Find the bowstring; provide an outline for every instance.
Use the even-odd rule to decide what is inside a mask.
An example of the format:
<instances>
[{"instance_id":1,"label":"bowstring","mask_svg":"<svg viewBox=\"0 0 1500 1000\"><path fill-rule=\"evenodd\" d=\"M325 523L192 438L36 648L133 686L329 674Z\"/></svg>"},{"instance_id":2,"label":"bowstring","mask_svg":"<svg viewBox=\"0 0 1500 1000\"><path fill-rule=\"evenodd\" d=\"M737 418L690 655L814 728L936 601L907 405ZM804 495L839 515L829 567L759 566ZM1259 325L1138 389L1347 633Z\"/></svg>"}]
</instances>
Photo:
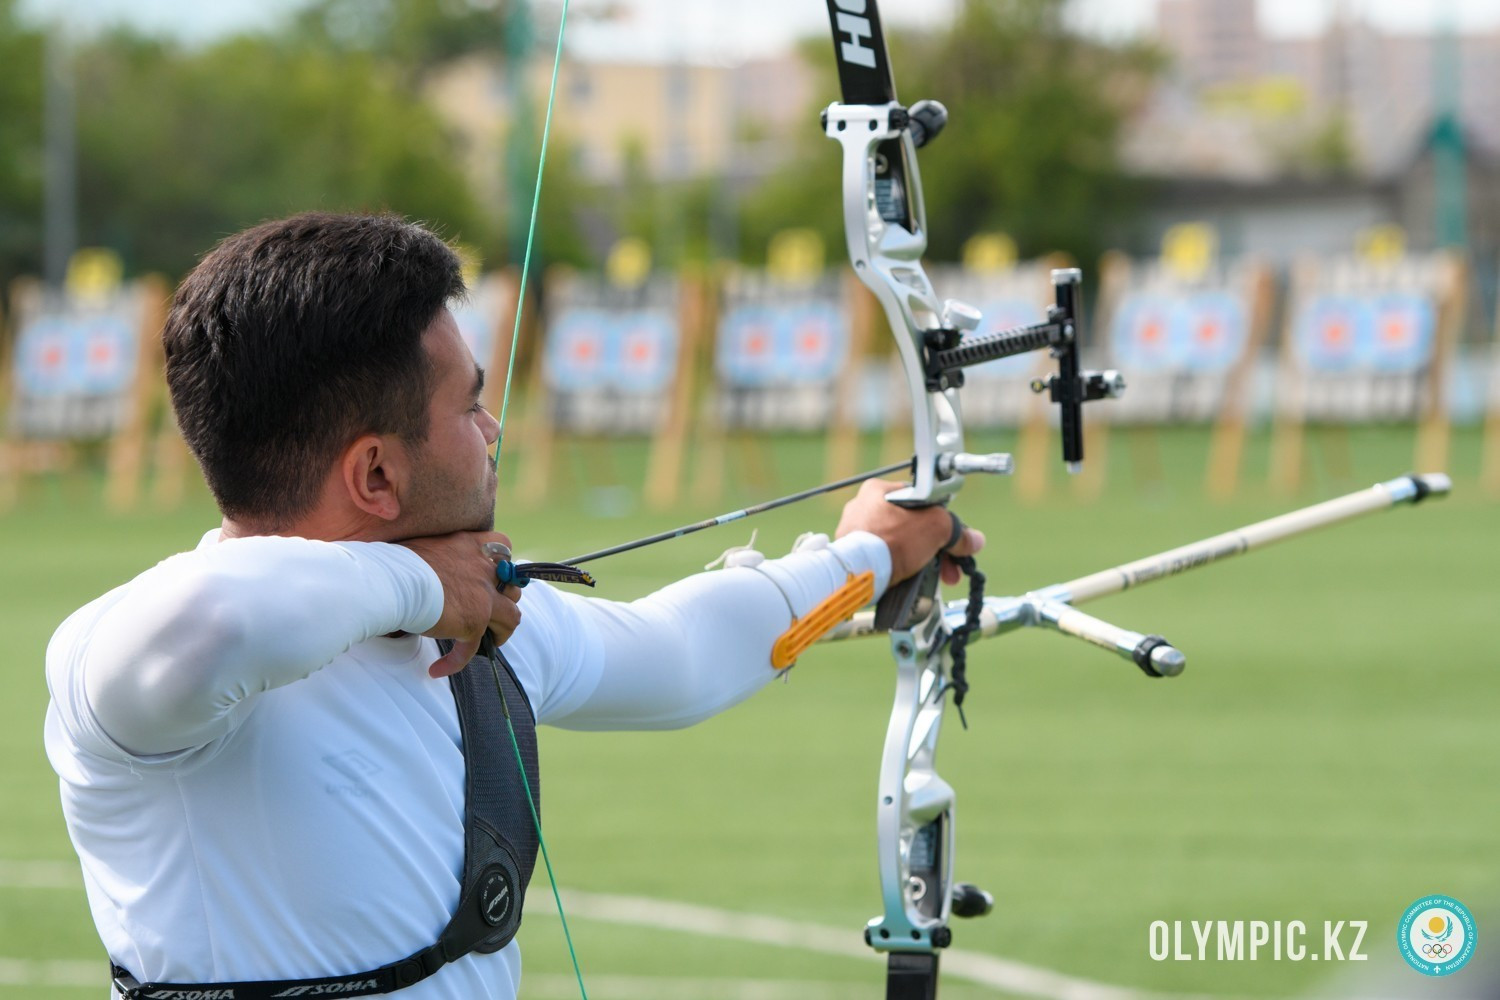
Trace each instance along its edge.
<instances>
[{"instance_id":1,"label":"bowstring","mask_svg":"<svg viewBox=\"0 0 1500 1000\"><path fill-rule=\"evenodd\" d=\"M509 401L511 393L517 348L521 329L529 279L529 270L533 249L552 121L569 4L569 0L563 0L559 27L540 144L538 167L524 251L512 338L508 355L493 465L497 476L502 448Z\"/></svg>"},{"instance_id":2,"label":"bowstring","mask_svg":"<svg viewBox=\"0 0 1500 1000\"><path fill-rule=\"evenodd\" d=\"M569 0L563 0L556 46L540 143L539 157L516 304L515 320L507 362L493 463L498 488L498 475L520 331L521 331L543 183L569 4ZM541 824L539 813L499 680L496 651L491 645L490 664L505 713L507 726L526 795L568 950L582 1000L589 1000Z\"/></svg>"}]
</instances>

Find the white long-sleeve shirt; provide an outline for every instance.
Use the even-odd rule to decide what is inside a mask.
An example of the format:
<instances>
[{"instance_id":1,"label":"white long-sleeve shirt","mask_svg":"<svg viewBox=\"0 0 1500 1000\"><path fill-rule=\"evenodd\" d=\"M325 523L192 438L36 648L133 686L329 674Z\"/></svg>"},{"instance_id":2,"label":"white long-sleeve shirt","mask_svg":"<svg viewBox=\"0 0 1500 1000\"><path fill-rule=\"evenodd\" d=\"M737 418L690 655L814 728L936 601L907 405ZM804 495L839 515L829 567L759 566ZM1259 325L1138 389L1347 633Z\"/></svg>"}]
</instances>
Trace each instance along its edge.
<instances>
[{"instance_id":1,"label":"white long-sleeve shirt","mask_svg":"<svg viewBox=\"0 0 1500 1000\"><path fill-rule=\"evenodd\" d=\"M442 609L442 585L424 561L400 545L262 537L220 541L212 531L197 549L173 557L77 611L60 626L46 652L50 701L44 734L96 925L111 958L146 983L308 978L369 970L433 944L457 905L463 861L464 763L456 709L448 682L427 676L437 645L418 634L434 625ZM874 570L879 593L889 580L889 552L879 538L856 532L824 551L799 553L751 568L699 574L629 604L581 597L535 582L524 592L522 623L503 650L541 723L581 729L650 729L689 725L743 700L775 676L768 657L774 638L857 571ZM470 954L399 994L404 1000L514 998L521 978L519 950L514 942L492 955Z\"/></svg>"}]
</instances>

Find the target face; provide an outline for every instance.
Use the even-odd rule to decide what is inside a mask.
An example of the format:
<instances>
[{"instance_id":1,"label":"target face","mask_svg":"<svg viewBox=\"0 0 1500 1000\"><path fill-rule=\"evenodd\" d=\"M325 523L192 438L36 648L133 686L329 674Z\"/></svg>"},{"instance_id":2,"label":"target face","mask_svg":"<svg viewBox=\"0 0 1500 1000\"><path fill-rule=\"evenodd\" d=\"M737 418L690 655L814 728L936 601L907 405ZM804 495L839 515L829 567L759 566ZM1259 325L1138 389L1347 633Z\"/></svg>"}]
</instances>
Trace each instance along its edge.
<instances>
[{"instance_id":1,"label":"target face","mask_svg":"<svg viewBox=\"0 0 1500 1000\"><path fill-rule=\"evenodd\" d=\"M549 387L562 392L598 391L608 384L614 337L611 317L605 311L578 309L564 313L548 333L544 363L544 373Z\"/></svg>"},{"instance_id":2,"label":"target face","mask_svg":"<svg viewBox=\"0 0 1500 1000\"><path fill-rule=\"evenodd\" d=\"M1373 334L1368 365L1378 371L1388 373L1416 372L1425 367L1432 357L1436 328L1434 304L1426 297L1409 293L1393 293L1377 298L1373 304Z\"/></svg>"},{"instance_id":3,"label":"target face","mask_svg":"<svg viewBox=\"0 0 1500 1000\"><path fill-rule=\"evenodd\" d=\"M665 390L671 384L675 371L677 344L677 328L669 314L655 311L628 314L617 322L617 351L611 367L611 381L614 387L626 392L647 393Z\"/></svg>"},{"instance_id":4,"label":"target face","mask_svg":"<svg viewBox=\"0 0 1500 1000\"><path fill-rule=\"evenodd\" d=\"M98 396L122 394L130 388L136 369L137 335L133 317L124 314L100 313L96 314L54 314L40 317L22 330L19 337L14 378L19 395L34 398L53 398L74 395Z\"/></svg>"},{"instance_id":5,"label":"target face","mask_svg":"<svg viewBox=\"0 0 1500 1000\"><path fill-rule=\"evenodd\" d=\"M732 308L721 323L716 363L721 378L729 385L740 388L759 388L775 385L802 384L825 384L833 380L847 358L847 341L842 313L834 303L817 302L786 305L744 305Z\"/></svg>"}]
</instances>

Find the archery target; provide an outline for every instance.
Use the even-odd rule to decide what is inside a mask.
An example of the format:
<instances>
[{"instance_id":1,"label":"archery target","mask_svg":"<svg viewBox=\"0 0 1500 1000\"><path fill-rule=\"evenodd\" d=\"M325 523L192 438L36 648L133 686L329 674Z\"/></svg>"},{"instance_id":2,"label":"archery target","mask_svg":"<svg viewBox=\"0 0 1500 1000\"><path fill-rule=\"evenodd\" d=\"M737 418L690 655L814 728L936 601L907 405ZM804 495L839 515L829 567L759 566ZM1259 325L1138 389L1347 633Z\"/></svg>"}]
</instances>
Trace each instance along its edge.
<instances>
[{"instance_id":1,"label":"archery target","mask_svg":"<svg viewBox=\"0 0 1500 1000\"><path fill-rule=\"evenodd\" d=\"M129 389L134 376L137 343L134 322L130 317L111 313L81 315L55 314L40 317L24 329L19 336L14 380L19 396L35 398L54 398L76 395L95 396L121 394Z\"/></svg>"},{"instance_id":2,"label":"archery target","mask_svg":"<svg viewBox=\"0 0 1500 1000\"><path fill-rule=\"evenodd\" d=\"M664 390L670 385L675 372L677 348L677 328L670 315L662 311L642 311L628 314L618 320L617 352L610 367L611 381L616 388L630 393L652 393Z\"/></svg>"},{"instance_id":3,"label":"archery target","mask_svg":"<svg viewBox=\"0 0 1500 1000\"><path fill-rule=\"evenodd\" d=\"M1435 337L1435 310L1430 299L1424 296L1410 293L1392 293L1377 298L1373 304L1373 333L1369 362L1371 368L1384 373L1410 373L1424 368L1432 356Z\"/></svg>"},{"instance_id":4,"label":"archery target","mask_svg":"<svg viewBox=\"0 0 1500 1000\"><path fill-rule=\"evenodd\" d=\"M1298 356L1310 371L1327 374L1347 372L1362 367L1362 359L1368 357L1373 334L1374 317L1368 302L1351 296L1339 295L1324 295L1313 298L1302 310L1294 326L1294 343Z\"/></svg>"},{"instance_id":5,"label":"archery target","mask_svg":"<svg viewBox=\"0 0 1500 1000\"><path fill-rule=\"evenodd\" d=\"M71 338L65 321L59 317L42 317L22 332L18 343L15 376L19 394L35 397L52 397L68 393L71 347Z\"/></svg>"},{"instance_id":6,"label":"archery target","mask_svg":"<svg viewBox=\"0 0 1500 1000\"><path fill-rule=\"evenodd\" d=\"M779 327L788 345L783 355L788 360L783 372L784 380L791 383L820 384L832 381L844 360L845 348L842 319L837 309L830 303L809 303L786 308Z\"/></svg>"},{"instance_id":7,"label":"archery target","mask_svg":"<svg viewBox=\"0 0 1500 1000\"><path fill-rule=\"evenodd\" d=\"M717 371L724 383L737 388L763 388L776 385L816 385L831 382L846 359L847 344L842 313L833 303L816 302L787 305L746 304L732 308L721 322L716 362Z\"/></svg>"},{"instance_id":8,"label":"archery target","mask_svg":"<svg viewBox=\"0 0 1500 1000\"><path fill-rule=\"evenodd\" d=\"M734 307L725 317L721 325L716 361L716 366L722 380L736 387L760 387L774 383L778 375L776 318L772 309L756 305Z\"/></svg>"},{"instance_id":9,"label":"archery target","mask_svg":"<svg viewBox=\"0 0 1500 1000\"><path fill-rule=\"evenodd\" d=\"M105 314L84 317L74 332L78 386L82 392L92 395L123 394L129 389L135 372L136 339L134 322L124 316Z\"/></svg>"},{"instance_id":10,"label":"archery target","mask_svg":"<svg viewBox=\"0 0 1500 1000\"><path fill-rule=\"evenodd\" d=\"M1116 312L1110 335L1113 356L1120 367L1128 372L1142 374L1163 372L1182 367L1190 338L1189 321L1176 307L1177 303L1168 296L1134 292L1127 295Z\"/></svg>"},{"instance_id":11,"label":"archery target","mask_svg":"<svg viewBox=\"0 0 1500 1000\"><path fill-rule=\"evenodd\" d=\"M1180 367L1197 374L1223 373L1233 367L1243 355L1249 334L1249 326L1244 303L1239 297L1223 291L1198 293L1177 304L1183 315L1178 319L1184 326L1178 348L1181 352Z\"/></svg>"},{"instance_id":12,"label":"archery target","mask_svg":"<svg viewBox=\"0 0 1500 1000\"><path fill-rule=\"evenodd\" d=\"M600 390L608 384L616 337L610 315L602 310L576 309L563 313L549 332L544 362L544 373L551 388L563 392L578 392Z\"/></svg>"}]
</instances>

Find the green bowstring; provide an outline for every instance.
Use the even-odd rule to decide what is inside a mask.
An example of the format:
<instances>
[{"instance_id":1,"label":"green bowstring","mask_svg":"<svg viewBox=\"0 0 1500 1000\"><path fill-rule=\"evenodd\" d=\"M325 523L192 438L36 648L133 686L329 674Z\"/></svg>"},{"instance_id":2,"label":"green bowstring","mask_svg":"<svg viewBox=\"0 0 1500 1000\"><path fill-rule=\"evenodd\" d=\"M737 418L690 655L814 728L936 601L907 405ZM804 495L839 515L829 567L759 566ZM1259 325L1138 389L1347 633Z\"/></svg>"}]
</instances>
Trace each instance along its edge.
<instances>
[{"instance_id":1,"label":"green bowstring","mask_svg":"<svg viewBox=\"0 0 1500 1000\"><path fill-rule=\"evenodd\" d=\"M568 9L568 0L563 1L539 153L539 160L517 299L516 315L508 358L493 464L497 479L518 343L527 291L548 147ZM499 678L497 662L498 653L492 647L490 654L491 667L504 711L507 727L538 838L540 850L546 869L582 1000L588 1000L580 965L564 910L536 804Z\"/></svg>"},{"instance_id":2,"label":"green bowstring","mask_svg":"<svg viewBox=\"0 0 1500 1000\"><path fill-rule=\"evenodd\" d=\"M494 457L494 467L497 477L517 351L529 278L529 268L533 250L554 107L569 1L563 0L553 68L551 74L539 154L539 161L524 253L512 339L508 355L505 383L498 423L497 440Z\"/></svg>"},{"instance_id":3,"label":"green bowstring","mask_svg":"<svg viewBox=\"0 0 1500 1000\"><path fill-rule=\"evenodd\" d=\"M539 841L540 850L547 873L582 999L588 1000L580 966L564 911L545 839L542 833L541 822L513 725L509 708L499 678L498 653L492 645L489 658L498 696L502 706L510 739L516 758L527 800Z\"/></svg>"}]
</instances>

